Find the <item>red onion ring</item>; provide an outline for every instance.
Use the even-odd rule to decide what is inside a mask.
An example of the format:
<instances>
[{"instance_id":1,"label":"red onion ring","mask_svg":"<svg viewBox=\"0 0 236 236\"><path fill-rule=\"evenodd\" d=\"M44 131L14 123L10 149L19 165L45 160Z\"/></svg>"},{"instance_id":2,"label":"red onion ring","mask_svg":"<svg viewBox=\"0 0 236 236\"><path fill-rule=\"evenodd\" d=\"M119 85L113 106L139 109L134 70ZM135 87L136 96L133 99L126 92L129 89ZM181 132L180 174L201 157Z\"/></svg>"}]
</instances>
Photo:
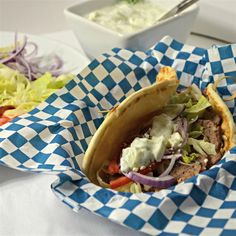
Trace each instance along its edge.
<instances>
[{"instance_id":1,"label":"red onion ring","mask_svg":"<svg viewBox=\"0 0 236 236\"><path fill-rule=\"evenodd\" d=\"M32 78L30 65L28 63L23 57L20 56L16 59L20 61L19 62L23 64L26 68L27 70L27 74L30 81L34 80Z\"/></svg>"},{"instance_id":2,"label":"red onion ring","mask_svg":"<svg viewBox=\"0 0 236 236\"><path fill-rule=\"evenodd\" d=\"M167 188L174 185L176 183L176 179L173 177L169 175L162 177L152 177L140 174L140 173L135 172L131 171L131 172L125 174L127 177L136 182L142 184L157 188Z\"/></svg>"},{"instance_id":3,"label":"red onion ring","mask_svg":"<svg viewBox=\"0 0 236 236\"><path fill-rule=\"evenodd\" d=\"M181 157L182 155L179 153L175 154L165 155L161 158L164 159L168 159L166 160L176 158L177 159Z\"/></svg>"},{"instance_id":4,"label":"red onion ring","mask_svg":"<svg viewBox=\"0 0 236 236\"><path fill-rule=\"evenodd\" d=\"M168 167L159 177L159 178L162 177L169 175L169 174L173 168L177 159L178 159L183 155L177 154L176 155L172 155L172 157L170 163ZM164 160L164 157L163 158Z\"/></svg>"},{"instance_id":5,"label":"red onion ring","mask_svg":"<svg viewBox=\"0 0 236 236\"><path fill-rule=\"evenodd\" d=\"M24 42L19 50L15 50L17 51L13 53L10 57L6 58L5 58L1 60L0 61L1 64L4 64L9 62L21 53L24 49L27 43L27 38L25 35L24 40Z\"/></svg>"},{"instance_id":6,"label":"red onion ring","mask_svg":"<svg viewBox=\"0 0 236 236\"><path fill-rule=\"evenodd\" d=\"M13 69L18 70L26 76L29 80L33 80L39 77L45 73L46 72L48 72L52 74L52 76L56 77L63 73L67 73L66 72L62 70L63 64L63 60L57 55L51 55L49 62L49 65L43 66L40 67L40 63L45 59L45 56L35 57L37 55L38 51L38 45L33 42L26 42L28 41L26 36L24 37L24 41L21 47L19 49L18 40L18 35L16 31L15 36L15 46L14 50L8 53L3 53L5 54L0 53L0 63L8 66ZM27 53L26 48L28 46L33 46L33 48L30 53ZM8 55L7 59L4 55Z\"/></svg>"},{"instance_id":7,"label":"red onion ring","mask_svg":"<svg viewBox=\"0 0 236 236\"><path fill-rule=\"evenodd\" d=\"M32 45L33 46L33 50L29 53L28 53L24 56L28 58L26 59L30 59L30 58L37 55L38 51L38 47L36 43L32 42L28 42L27 46Z\"/></svg>"},{"instance_id":8,"label":"red onion ring","mask_svg":"<svg viewBox=\"0 0 236 236\"><path fill-rule=\"evenodd\" d=\"M178 131L183 139L183 142L181 147L182 147L187 143L188 135L188 122L186 118L182 118L178 117L177 120L177 133Z\"/></svg>"}]
</instances>

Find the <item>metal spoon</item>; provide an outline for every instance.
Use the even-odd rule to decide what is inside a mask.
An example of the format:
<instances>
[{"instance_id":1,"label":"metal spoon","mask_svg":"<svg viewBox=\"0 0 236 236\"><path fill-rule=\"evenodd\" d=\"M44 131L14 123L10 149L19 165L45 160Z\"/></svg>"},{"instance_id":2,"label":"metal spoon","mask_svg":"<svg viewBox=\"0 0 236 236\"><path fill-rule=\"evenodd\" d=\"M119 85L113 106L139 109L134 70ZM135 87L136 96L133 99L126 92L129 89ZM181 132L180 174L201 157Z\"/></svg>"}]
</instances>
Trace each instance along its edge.
<instances>
[{"instance_id":1,"label":"metal spoon","mask_svg":"<svg viewBox=\"0 0 236 236\"><path fill-rule=\"evenodd\" d=\"M163 20L170 17L180 13L181 12L192 5L198 2L200 0L184 0L182 1L177 5L173 8L170 9L164 13L165 14L161 16L158 20L158 21Z\"/></svg>"}]
</instances>

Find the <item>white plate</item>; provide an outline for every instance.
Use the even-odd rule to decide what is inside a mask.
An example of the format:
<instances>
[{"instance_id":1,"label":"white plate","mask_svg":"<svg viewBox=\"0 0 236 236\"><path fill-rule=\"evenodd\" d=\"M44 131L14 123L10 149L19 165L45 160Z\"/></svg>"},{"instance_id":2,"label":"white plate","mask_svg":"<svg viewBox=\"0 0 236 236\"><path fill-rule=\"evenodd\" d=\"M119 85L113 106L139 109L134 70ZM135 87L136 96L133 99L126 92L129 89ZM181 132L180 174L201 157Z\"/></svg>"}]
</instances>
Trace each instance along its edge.
<instances>
[{"instance_id":1,"label":"white plate","mask_svg":"<svg viewBox=\"0 0 236 236\"><path fill-rule=\"evenodd\" d=\"M38 46L38 54L39 56L53 53L58 55L64 61L63 70L63 71L68 72L75 74L77 74L89 63L89 59L83 55L77 50L74 48L60 42L43 37L21 33L17 34L19 40L23 39L24 35L27 36L28 40L33 42L37 44ZM15 32L1 32L0 30L0 47L14 45L14 42Z\"/></svg>"}]
</instances>

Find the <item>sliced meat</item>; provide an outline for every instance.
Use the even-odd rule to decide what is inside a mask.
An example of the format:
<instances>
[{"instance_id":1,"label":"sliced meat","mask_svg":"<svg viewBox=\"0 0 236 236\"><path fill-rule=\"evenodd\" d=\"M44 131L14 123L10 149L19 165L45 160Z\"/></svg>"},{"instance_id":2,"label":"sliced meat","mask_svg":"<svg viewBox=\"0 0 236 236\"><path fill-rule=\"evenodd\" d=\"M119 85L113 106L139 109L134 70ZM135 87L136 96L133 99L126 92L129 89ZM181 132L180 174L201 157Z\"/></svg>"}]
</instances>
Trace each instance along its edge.
<instances>
[{"instance_id":1,"label":"sliced meat","mask_svg":"<svg viewBox=\"0 0 236 236\"><path fill-rule=\"evenodd\" d=\"M207 168L209 168L213 165L215 164L221 159L222 155L220 151L223 143L222 138L221 132L221 128L219 124L221 123L221 119L220 118L216 118L212 120L200 120L198 121L200 125L202 125L204 129L203 131L204 135L204 139L209 142L214 144L217 154L208 156L208 159ZM216 114L214 117L218 117Z\"/></svg>"},{"instance_id":2,"label":"sliced meat","mask_svg":"<svg viewBox=\"0 0 236 236\"><path fill-rule=\"evenodd\" d=\"M218 152L221 148L222 143L221 132L221 127L216 125L212 120L198 120L198 122L202 127L203 125L204 130L203 131L204 135L204 139L209 142L213 144L215 144L216 152Z\"/></svg>"},{"instance_id":3,"label":"sliced meat","mask_svg":"<svg viewBox=\"0 0 236 236\"><path fill-rule=\"evenodd\" d=\"M220 126L221 122L221 117L217 114L214 112L212 108L209 108L204 112L203 119L208 120L209 120L213 121L216 126Z\"/></svg>"},{"instance_id":4,"label":"sliced meat","mask_svg":"<svg viewBox=\"0 0 236 236\"><path fill-rule=\"evenodd\" d=\"M212 155L208 156L208 161L207 168L209 168L214 165L222 158L222 155L219 151L216 155Z\"/></svg>"},{"instance_id":5,"label":"sliced meat","mask_svg":"<svg viewBox=\"0 0 236 236\"><path fill-rule=\"evenodd\" d=\"M178 183L179 183L188 179L189 178L198 174L202 171L206 170L207 166L207 164L206 157L200 156L199 158L198 156L197 162L190 165L186 165L178 163L176 163L170 174L171 175L176 178ZM166 170L169 165L170 161L171 160L162 160L159 164L157 170L153 171L153 176L157 177Z\"/></svg>"},{"instance_id":6,"label":"sliced meat","mask_svg":"<svg viewBox=\"0 0 236 236\"><path fill-rule=\"evenodd\" d=\"M153 176L156 177L157 177L163 173L168 167L170 163L170 160L163 160L158 164L158 168L157 169L153 171Z\"/></svg>"},{"instance_id":7,"label":"sliced meat","mask_svg":"<svg viewBox=\"0 0 236 236\"><path fill-rule=\"evenodd\" d=\"M188 179L196 175L198 175L201 171L201 164L195 163L191 165L185 165L177 163L174 167L170 173L171 176L175 177L178 183L179 183Z\"/></svg>"}]
</instances>

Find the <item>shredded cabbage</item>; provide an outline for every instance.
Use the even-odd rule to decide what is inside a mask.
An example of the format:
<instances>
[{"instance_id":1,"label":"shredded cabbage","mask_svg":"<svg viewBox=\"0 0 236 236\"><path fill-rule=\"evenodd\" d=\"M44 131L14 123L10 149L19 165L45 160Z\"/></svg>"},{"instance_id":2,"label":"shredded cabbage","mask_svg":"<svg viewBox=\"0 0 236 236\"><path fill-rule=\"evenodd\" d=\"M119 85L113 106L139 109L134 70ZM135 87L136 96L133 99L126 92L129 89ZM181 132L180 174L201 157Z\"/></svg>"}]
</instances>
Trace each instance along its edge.
<instances>
[{"instance_id":1,"label":"shredded cabbage","mask_svg":"<svg viewBox=\"0 0 236 236\"><path fill-rule=\"evenodd\" d=\"M48 72L43 75L36 80L31 82L23 75L17 71L10 68L4 65L0 64L0 106L12 105L16 109L8 110L3 115L7 117L13 118L22 114L29 112L51 95L53 93L59 89L65 86L73 77L73 75L62 75L56 78L49 73Z\"/></svg>"}]
</instances>

